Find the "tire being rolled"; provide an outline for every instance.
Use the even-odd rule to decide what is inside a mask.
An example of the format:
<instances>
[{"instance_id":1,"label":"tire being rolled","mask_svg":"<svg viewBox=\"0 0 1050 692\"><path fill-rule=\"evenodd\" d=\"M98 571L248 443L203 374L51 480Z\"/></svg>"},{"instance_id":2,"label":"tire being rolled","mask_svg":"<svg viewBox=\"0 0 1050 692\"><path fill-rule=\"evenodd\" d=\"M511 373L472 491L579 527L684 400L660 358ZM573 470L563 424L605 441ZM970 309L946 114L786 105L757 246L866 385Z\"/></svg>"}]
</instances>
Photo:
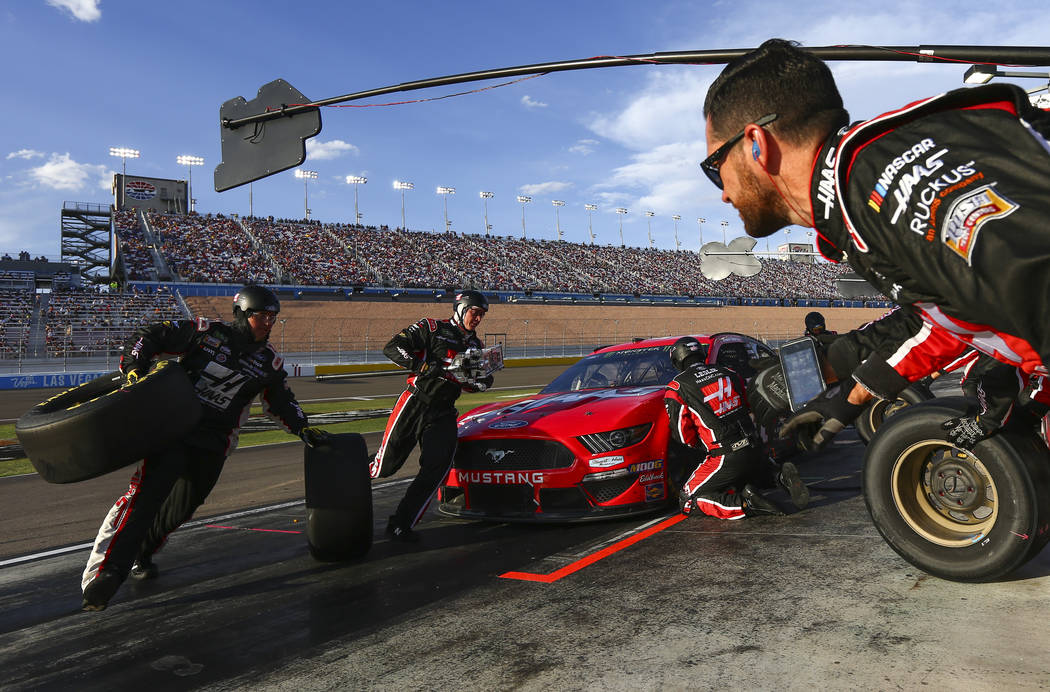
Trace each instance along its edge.
<instances>
[{"instance_id":1,"label":"tire being rolled","mask_svg":"<svg viewBox=\"0 0 1050 692\"><path fill-rule=\"evenodd\" d=\"M971 453L951 446L941 426L945 420L967 413L968 401L963 397L941 398L909 406L885 422L867 448L863 477L865 502L877 530L895 552L911 564L932 575L952 581L979 582L1001 579L1035 556L1050 539L1050 456L1033 431L1002 431L977 444Z\"/></svg>"},{"instance_id":2,"label":"tire being rolled","mask_svg":"<svg viewBox=\"0 0 1050 692\"><path fill-rule=\"evenodd\" d=\"M332 434L328 443L314 447L306 446L304 454L304 474L306 487L307 539L311 555L320 562L332 562L352 560L363 556L370 550L373 538L373 509L366 443L361 435L356 433Z\"/></svg>"},{"instance_id":3,"label":"tire being rolled","mask_svg":"<svg viewBox=\"0 0 1050 692\"><path fill-rule=\"evenodd\" d=\"M916 383L903 390L894 401L884 400L876 400L862 412L854 424L858 435L864 444L868 444L880 426L884 423L886 419L898 413L906 407L934 398L929 389L923 385Z\"/></svg>"},{"instance_id":4,"label":"tire being rolled","mask_svg":"<svg viewBox=\"0 0 1050 692\"><path fill-rule=\"evenodd\" d=\"M40 476L50 483L72 483L100 476L138 461L184 437L196 426L202 415L201 405L191 381L181 366L173 361L161 361L139 381L125 386L120 372L108 374L61 393L35 406L18 420L15 427L16 434L27 456Z\"/></svg>"}]
</instances>

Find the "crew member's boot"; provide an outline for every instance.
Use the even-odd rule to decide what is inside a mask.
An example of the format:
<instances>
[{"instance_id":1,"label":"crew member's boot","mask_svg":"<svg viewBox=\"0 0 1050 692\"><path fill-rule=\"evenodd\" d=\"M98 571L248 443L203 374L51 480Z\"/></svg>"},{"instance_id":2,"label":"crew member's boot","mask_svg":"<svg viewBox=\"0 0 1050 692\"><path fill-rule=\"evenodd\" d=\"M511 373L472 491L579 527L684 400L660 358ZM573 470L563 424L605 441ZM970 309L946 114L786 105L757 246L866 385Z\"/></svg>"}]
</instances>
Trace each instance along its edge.
<instances>
[{"instance_id":1,"label":"crew member's boot","mask_svg":"<svg viewBox=\"0 0 1050 692\"><path fill-rule=\"evenodd\" d=\"M754 486L747 484L740 494L743 504L744 515L749 517L767 515L781 516L785 513L772 502L761 495Z\"/></svg>"},{"instance_id":2,"label":"crew member's boot","mask_svg":"<svg viewBox=\"0 0 1050 692\"><path fill-rule=\"evenodd\" d=\"M810 495L807 486L802 481L799 475L797 468L792 462L788 461L783 463L776 478L777 484L789 494L794 505L800 510L808 506Z\"/></svg>"}]
</instances>

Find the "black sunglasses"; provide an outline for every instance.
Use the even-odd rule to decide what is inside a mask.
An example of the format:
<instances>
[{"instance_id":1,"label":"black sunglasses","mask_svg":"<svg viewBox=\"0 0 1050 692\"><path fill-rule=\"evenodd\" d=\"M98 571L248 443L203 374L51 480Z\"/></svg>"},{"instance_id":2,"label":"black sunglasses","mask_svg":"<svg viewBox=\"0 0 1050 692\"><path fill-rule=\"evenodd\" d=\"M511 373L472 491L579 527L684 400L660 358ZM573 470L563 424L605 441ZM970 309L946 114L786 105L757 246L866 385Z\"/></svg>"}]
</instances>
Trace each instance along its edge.
<instances>
[{"instance_id":1,"label":"black sunglasses","mask_svg":"<svg viewBox=\"0 0 1050 692\"><path fill-rule=\"evenodd\" d=\"M704 173L719 189L723 189L723 184L720 173L720 169L724 162L725 157L733 146L744 137L746 127L725 142L707 158L699 164ZM777 119L778 114L770 113L756 120L753 124L757 126L767 125Z\"/></svg>"}]
</instances>

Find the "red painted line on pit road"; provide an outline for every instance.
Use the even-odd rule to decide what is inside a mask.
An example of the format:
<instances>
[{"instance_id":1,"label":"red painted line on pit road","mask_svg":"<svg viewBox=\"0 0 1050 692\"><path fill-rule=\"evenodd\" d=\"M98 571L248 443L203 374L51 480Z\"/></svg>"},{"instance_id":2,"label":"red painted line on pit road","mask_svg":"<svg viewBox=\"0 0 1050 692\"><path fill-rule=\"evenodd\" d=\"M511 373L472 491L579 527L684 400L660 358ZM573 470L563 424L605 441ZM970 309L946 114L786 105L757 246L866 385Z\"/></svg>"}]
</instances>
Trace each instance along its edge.
<instances>
[{"instance_id":1,"label":"red painted line on pit road","mask_svg":"<svg viewBox=\"0 0 1050 692\"><path fill-rule=\"evenodd\" d=\"M524 572L509 572L499 575L502 578L545 583L553 583L590 565L674 525L687 518L685 514L678 514L637 534L621 540L555 571L549 574L539 574Z\"/></svg>"},{"instance_id":2,"label":"red painted line on pit road","mask_svg":"<svg viewBox=\"0 0 1050 692\"><path fill-rule=\"evenodd\" d=\"M205 525L206 528L213 528L237 530L242 530L262 532L268 532L292 534L299 534L303 533L302 531L286 530L277 530L253 528L240 527L216 525Z\"/></svg>"}]
</instances>

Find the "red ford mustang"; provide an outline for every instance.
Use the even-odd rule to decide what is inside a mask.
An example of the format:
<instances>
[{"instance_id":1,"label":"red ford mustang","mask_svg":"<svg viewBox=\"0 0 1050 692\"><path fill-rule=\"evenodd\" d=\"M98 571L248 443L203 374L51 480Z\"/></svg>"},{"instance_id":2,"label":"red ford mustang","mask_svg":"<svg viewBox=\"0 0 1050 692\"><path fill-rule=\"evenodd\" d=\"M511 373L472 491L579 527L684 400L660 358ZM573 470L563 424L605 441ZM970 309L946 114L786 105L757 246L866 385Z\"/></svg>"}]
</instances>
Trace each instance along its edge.
<instances>
[{"instance_id":1,"label":"red ford mustang","mask_svg":"<svg viewBox=\"0 0 1050 692\"><path fill-rule=\"evenodd\" d=\"M669 438L668 422L663 403L664 386L677 374L669 359L670 348L679 337L663 337L601 348L572 365L539 393L516 401L491 403L471 410L459 419L459 442L453 468L439 492L439 512L448 515L509 521L565 521L627 516L661 509L672 497L667 482L692 469L697 460ZM751 376L748 360L776 353L752 337L731 333L695 337L708 348L707 362L731 366L746 378Z\"/></svg>"}]
</instances>

